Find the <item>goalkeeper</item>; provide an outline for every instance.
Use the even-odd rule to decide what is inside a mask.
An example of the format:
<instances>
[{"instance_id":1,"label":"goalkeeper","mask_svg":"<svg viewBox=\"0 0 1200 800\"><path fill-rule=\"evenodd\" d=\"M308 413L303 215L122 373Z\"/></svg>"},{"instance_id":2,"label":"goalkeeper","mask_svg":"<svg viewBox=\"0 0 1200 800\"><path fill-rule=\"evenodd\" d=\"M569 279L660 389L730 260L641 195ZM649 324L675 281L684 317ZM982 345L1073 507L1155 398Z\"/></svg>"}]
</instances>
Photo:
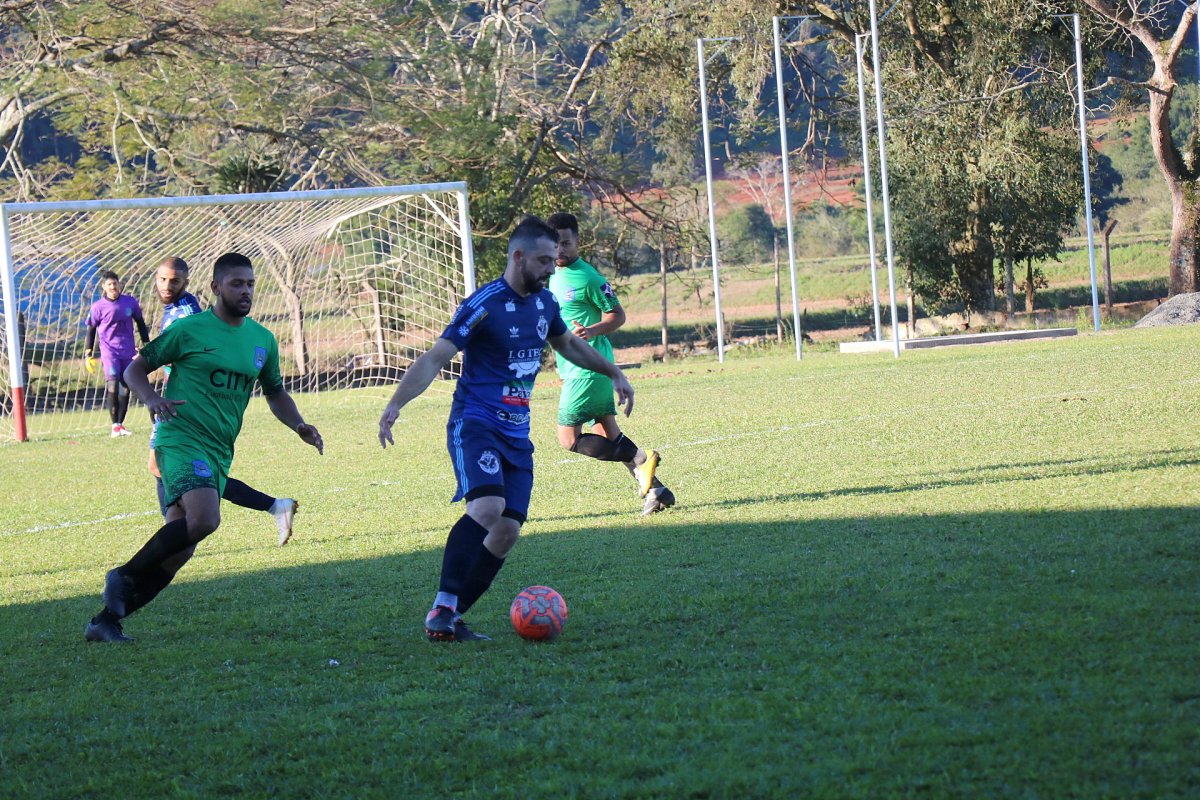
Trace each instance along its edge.
<instances>
[{"instance_id":1,"label":"goalkeeper","mask_svg":"<svg viewBox=\"0 0 1200 800\"><path fill-rule=\"evenodd\" d=\"M557 369L563 381L558 414L558 441L568 450L600 460L622 462L637 481L639 495L645 499L642 516L664 510L675 504L675 496L655 475L661 457L657 451L641 449L622 432L617 422L612 382L603 375L583 369L556 353ZM607 336L625 323L625 314L610 284L593 266L579 258L578 222L574 214L554 213L546 222L558 232L557 267L549 282L549 288L559 302L563 319L573 333L613 361L613 348ZM592 425L594 433L582 433L583 425Z\"/></svg>"},{"instance_id":2,"label":"goalkeeper","mask_svg":"<svg viewBox=\"0 0 1200 800\"><path fill-rule=\"evenodd\" d=\"M89 374L96 374L95 346L98 333L102 366L106 389L106 403L111 419L111 434L113 438L131 435L124 425L129 403L129 389L123 378L124 369L130 364L137 352L134 337L135 323L143 345L149 342L149 330L144 320L142 310L135 297L123 293L119 277L114 271L105 271L102 276L102 297L91 306L87 320L87 335L85 347L85 365Z\"/></svg>"}]
</instances>

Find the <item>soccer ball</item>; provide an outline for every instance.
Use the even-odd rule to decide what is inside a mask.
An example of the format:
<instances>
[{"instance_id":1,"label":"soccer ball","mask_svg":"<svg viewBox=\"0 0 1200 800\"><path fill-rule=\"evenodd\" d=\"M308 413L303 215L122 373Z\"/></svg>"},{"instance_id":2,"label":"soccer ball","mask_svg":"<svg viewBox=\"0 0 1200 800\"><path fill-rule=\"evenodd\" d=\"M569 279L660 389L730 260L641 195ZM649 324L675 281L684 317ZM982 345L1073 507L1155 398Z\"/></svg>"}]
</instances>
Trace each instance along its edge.
<instances>
[{"instance_id":1,"label":"soccer ball","mask_svg":"<svg viewBox=\"0 0 1200 800\"><path fill-rule=\"evenodd\" d=\"M530 586L521 591L514 600L510 608L510 617L515 631L524 639L538 641L549 641L555 639L561 632L568 616L568 611L564 598L555 590L546 586Z\"/></svg>"}]
</instances>

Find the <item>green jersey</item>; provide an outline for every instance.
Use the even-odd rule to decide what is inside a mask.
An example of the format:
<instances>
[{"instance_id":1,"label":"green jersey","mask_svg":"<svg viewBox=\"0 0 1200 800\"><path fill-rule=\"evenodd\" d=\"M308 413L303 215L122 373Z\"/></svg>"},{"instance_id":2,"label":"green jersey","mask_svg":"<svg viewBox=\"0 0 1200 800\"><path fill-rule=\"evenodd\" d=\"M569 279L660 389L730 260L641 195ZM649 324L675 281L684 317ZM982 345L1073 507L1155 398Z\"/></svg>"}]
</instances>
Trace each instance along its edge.
<instances>
[{"instance_id":1,"label":"green jersey","mask_svg":"<svg viewBox=\"0 0 1200 800\"><path fill-rule=\"evenodd\" d=\"M577 258L573 263L557 267L549 282L549 288L560 304L562 318L567 324L568 330L573 330L571 323L576 322L585 327L599 322L603 313L610 312L619 307L620 303L610 283L589 263ZM574 364L556 352L556 364L560 377L564 380L595 375L591 371ZM613 348L607 335L590 337L588 343L608 359L613 361Z\"/></svg>"},{"instance_id":2,"label":"green jersey","mask_svg":"<svg viewBox=\"0 0 1200 800\"><path fill-rule=\"evenodd\" d=\"M201 444L215 455L231 460L245 410L257 380L266 395L281 391L283 387L279 370L278 345L275 336L263 326L247 317L239 327L223 321L210 310L178 320L140 351L151 370L171 363L173 369L163 395L168 399L187 401L176 407L177 417L157 426L156 447L165 448L174 445Z\"/></svg>"}]
</instances>

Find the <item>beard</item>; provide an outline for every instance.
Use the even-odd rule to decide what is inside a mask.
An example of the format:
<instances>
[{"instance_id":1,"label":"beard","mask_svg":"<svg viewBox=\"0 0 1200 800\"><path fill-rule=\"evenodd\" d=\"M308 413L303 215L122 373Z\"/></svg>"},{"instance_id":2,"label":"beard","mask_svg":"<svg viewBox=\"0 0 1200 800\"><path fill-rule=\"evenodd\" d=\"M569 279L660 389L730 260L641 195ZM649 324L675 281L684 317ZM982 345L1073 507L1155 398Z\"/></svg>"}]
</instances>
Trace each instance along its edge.
<instances>
[{"instance_id":1,"label":"beard","mask_svg":"<svg viewBox=\"0 0 1200 800\"><path fill-rule=\"evenodd\" d=\"M243 306L240 301L235 301L231 303L222 296L219 300L223 310L227 315L234 318L239 317L246 317L250 312L252 306L252 302Z\"/></svg>"}]
</instances>

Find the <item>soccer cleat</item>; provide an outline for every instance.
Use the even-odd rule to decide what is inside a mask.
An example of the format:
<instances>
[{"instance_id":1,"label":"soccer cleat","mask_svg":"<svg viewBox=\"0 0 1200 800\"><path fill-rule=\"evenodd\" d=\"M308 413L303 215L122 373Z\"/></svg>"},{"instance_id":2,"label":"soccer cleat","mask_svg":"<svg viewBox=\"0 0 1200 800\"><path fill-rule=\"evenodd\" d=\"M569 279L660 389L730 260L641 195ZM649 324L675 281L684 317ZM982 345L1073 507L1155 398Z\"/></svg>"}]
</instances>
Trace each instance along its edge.
<instances>
[{"instance_id":1,"label":"soccer cleat","mask_svg":"<svg viewBox=\"0 0 1200 800\"><path fill-rule=\"evenodd\" d=\"M118 424L113 424L111 427L111 438L117 438L122 436L121 429L122 431L122 426Z\"/></svg>"},{"instance_id":2,"label":"soccer cleat","mask_svg":"<svg viewBox=\"0 0 1200 800\"><path fill-rule=\"evenodd\" d=\"M115 567L106 574L105 585L102 595L102 599L106 607L119 618L126 616L126 604L133 598L134 590L133 582L121 574Z\"/></svg>"},{"instance_id":3,"label":"soccer cleat","mask_svg":"<svg viewBox=\"0 0 1200 800\"><path fill-rule=\"evenodd\" d=\"M298 501L290 498L280 498L275 501L275 510L272 512L276 520L279 534L279 546L285 546L293 534L293 519L299 505Z\"/></svg>"},{"instance_id":4,"label":"soccer cleat","mask_svg":"<svg viewBox=\"0 0 1200 800\"><path fill-rule=\"evenodd\" d=\"M444 606L435 606L426 617L424 627L427 638L431 641L456 641L455 614L454 610Z\"/></svg>"},{"instance_id":5,"label":"soccer cleat","mask_svg":"<svg viewBox=\"0 0 1200 800\"><path fill-rule=\"evenodd\" d=\"M638 482L639 496L645 498L653 487L655 472L660 461L660 455L656 450L652 450L647 453L647 457L645 462L634 469L634 476Z\"/></svg>"},{"instance_id":6,"label":"soccer cleat","mask_svg":"<svg viewBox=\"0 0 1200 800\"><path fill-rule=\"evenodd\" d=\"M672 492L664 486L659 486L651 490L647 496L640 516L647 516L667 509L675 504L675 498Z\"/></svg>"},{"instance_id":7,"label":"soccer cleat","mask_svg":"<svg viewBox=\"0 0 1200 800\"><path fill-rule=\"evenodd\" d=\"M85 640L89 642L96 642L117 643L132 642L133 638L124 634L120 622L115 620L106 620L94 617L85 628Z\"/></svg>"},{"instance_id":8,"label":"soccer cleat","mask_svg":"<svg viewBox=\"0 0 1200 800\"><path fill-rule=\"evenodd\" d=\"M479 641L491 641L491 637L481 633L474 631L460 617L454 620L454 642Z\"/></svg>"},{"instance_id":9,"label":"soccer cleat","mask_svg":"<svg viewBox=\"0 0 1200 800\"><path fill-rule=\"evenodd\" d=\"M111 437L114 438L122 437L132 435L132 432L126 428L120 423L112 424Z\"/></svg>"}]
</instances>

